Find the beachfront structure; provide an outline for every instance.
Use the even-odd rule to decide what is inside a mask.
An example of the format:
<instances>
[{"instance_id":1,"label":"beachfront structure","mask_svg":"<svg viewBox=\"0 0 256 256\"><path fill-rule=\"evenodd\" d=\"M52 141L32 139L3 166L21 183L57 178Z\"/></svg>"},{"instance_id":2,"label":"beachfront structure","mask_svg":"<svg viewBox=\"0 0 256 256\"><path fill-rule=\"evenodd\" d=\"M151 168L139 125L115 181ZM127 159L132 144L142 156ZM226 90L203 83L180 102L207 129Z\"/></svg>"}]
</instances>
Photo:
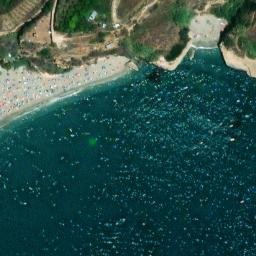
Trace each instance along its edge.
<instances>
[{"instance_id":1,"label":"beachfront structure","mask_svg":"<svg viewBox=\"0 0 256 256\"><path fill-rule=\"evenodd\" d=\"M98 15L98 13L94 10L91 14L88 19L90 21L94 21L95 19Z\"/></svg>"}]
</instances>

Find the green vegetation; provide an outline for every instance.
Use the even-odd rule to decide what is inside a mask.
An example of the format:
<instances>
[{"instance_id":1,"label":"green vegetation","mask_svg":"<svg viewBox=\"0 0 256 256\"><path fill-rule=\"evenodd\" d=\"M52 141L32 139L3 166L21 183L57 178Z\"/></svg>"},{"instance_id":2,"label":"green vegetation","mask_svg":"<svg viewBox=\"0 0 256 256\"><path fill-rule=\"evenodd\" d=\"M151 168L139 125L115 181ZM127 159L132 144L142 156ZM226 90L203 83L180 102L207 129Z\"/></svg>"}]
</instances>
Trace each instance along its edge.
<instances>
[{"instance_id":1,"label":"green vegetation","mask_svg":"<svg viewBox=\"0 0 256 256\"><path fill-rule=\"evenodd\" d=\"M0 66L5 69L8 70L13 69L11 68L16 69L18 69L20 67L26 67L30 68L30 62L25 58L21 58L19 59L14 60L16 61L11 62L7 62L2 59L0 59Z\"/></svg>"},{"instance_id":2,"label":"green vegetation","mask_svg":"<svg viewBox=\"0 0 256 256\"><path fill-rule=\"evenodd\" d=\"M139 42L135 40L130 37L129 37L125 39L123 43L123 48L130 58L135 59L141 59L146 61L149 62L155 61L159 57L159 53L154 49L151 47Z\"/></svg>"},{"instance_id":3,"label":"green vegetation","mask_svg":"<svg viewBox=\"0 0 256 256\"><path fill-rule=\"evenodd\" d=\"M240 37L238 40L238 44L240 48L241 49L242 49L249 58L256 58L256 41L251 40L245 37Z\"/></svg>"},{"instance_id":4,"label":"green vegetation","mask_svg":"<svg viewBox=\"0 0 256 256\"><path fill-rule=\"evenodd\" d=\"M44 72L51 74L60 74L69 71L70 69L69 67L65 68L59 67L54 61L53 56L45 58L41 58L40 56L36 57L30 57L30 59L29 59L33 66L37 68L36 69L41 71Z\"/></svg>"},{"instance_id":5,"label":"green vegetation","mask_svg":"<svg viewBox=\"0 0 256 256\"><path fill-rule=\"evenodd\" d=\"M99 43L103 43L105 40L105 38L108 34L109 33L100 31L97 35L96 41Z\"/></svg>"},{"instance_id":6,"label":"green vegetation","mask_svg":"<svg viewBox=\"0 0 256 256\"><path fill-rule=\"evenodd\" d=\"M212 12L213 12L216 16L225 18L226 20L230 22L235 15L237 14L238 10L242 7L245 2L245 0L228 0L224 5L213 8Z\"/></svg>"},{"instance_id":7,"label":"green vegetation","mask_svg":"<svg viewBox=\"0 0 256 256\"><path fill-rule=\"evenodd\" d=\"M223 38L223 42L226 47L229 48L235 47L235 43L234 39L233 39L229 36L227 36Z\"/></svg>"},{"instance_id":8,"label":"green vegetation","mask_svg":"<svg viewBox=\"0 0 256 256\"><path fill-rule=\"evenodd\" d=\"M172 61L176 59L182 52L185 46L186 45L184 45L180 43L179 43L175 45L174 46L165 58L168 61Z\"/></svg>"},{"instance_id":9,"label":"green vegetation","mask_svg":"<svg viewBox=\"0 0 256 256\"><path fill-rule=\"evenodd\" d=\"M17 40L17 33L11 33L11 34L1 37L0 38L0 66L3 68L8 70L12 68L16 69L22 66L30 67L30 64L28 60L20 55L19 52L19 46Z\"/></svg>"},{"instance_id":10,"label":"green vegetation","mask_svg":"<svg viewBox=\"0 0 256 256\"><path fill-rule=\"evenodd\" d=\"M170 17L173 22L178 26L181 28L187 28L189 25L194 15L194 12L190 9L181 1L177 1L172 5L171 6L170 13Z\"/></svg>"},{"instance_id":11,"label":"green vegetation","mask_svg":"<svg viewBox=\"0 0 256 256\"><path fill-rule=\"evenodd\" d=\"M29 66L29 64L28 60L24 58L19 55L19 47L17 39L17 33L11 33L11 34L1 37L0 38L0 66L1 66L6 69L17 68L21 66Z\"/></svg>"},{"instance_id":12,"label":"green vegetation","mask_svg":"<svg viewBox=\"0 0 256 256\"><path fill-rule=\"evenodd\" d=\"M4 58L8 57L8 55L16 56L18 52L19 44L18 46L17 35L18 37L17 33L11 33L5 36L0 37L0 58Z\"/></svg>"},{"instance_id":13,"label":"green vegetation","mask_svg":"<svg viewBox=\"0 0 256 256\"><path fill-rule=\"evenodd\" d=\"M69 70L69 68L62 68L57 65L54 60L54 56L53 54L54 48L50 47L46 47L48 48L44 48L38 52L37 53L37 57L31 57L31 60L34 65L37 66L38 69L44 72L46 72L52 74L57 74L65 72ZM73 64L75 64L74 62Z\"/></svg>"},{"instance_id":14,"label":"green vegetation","mask_svg":"<svg viewBox=\"0 0 256 256\"><path fill-rule=\"evenodd\" d=\"M70 33L79 32L89 32L93 31L97 29L99 24L103 24L104 23L109 24L111 21L111 0L59 0L57 8L55 23L56 29L62 32ZM89 21L89 18L93 11L97 11L97 15L95 18L95 20Z\"/></svg>"},{"instance_id":15,"label":"green vegetation","mask_svg":"<svg viewBox=\"0 0 256 256\"><path fill-rule=\"evenodd\" d=\"M49 48L45 48L43 49L37 53L38 56L45 59L49 59L53 56L52 55Z\"/></svg>"},{"instance_id":16,"label":"green vegetation","mask_svg":"<svg viewBox=\"0 0 256 256\"><path fill-rule=\"evenodd\" d=\"M165 57L166 60L168 61L172 61L174 60L181 54L183 50L186 46L189 40L188 33L189 32L188 29L182 29L179 34L180 38L180 42L172 47L171 51Z\"/></svg>"},{"instance_id":17,"label":"green vegetation","mask_svg":"<svg viewBox=\"0 0 256 256\"><path fill-rule=\"evenodd\" d=\"M42 10L42 14L46 15L47 14L52 10L53 6L53 0L48 0L50 1L46 2Z\"/></svg>"},{"instance_id":18,"label":"green vegetation","mask_svg":"<svg viewBox=\"0 0 256 256\"><path fill-rule=\"evenodd\" d=\"M19 0L0 0L0 13L4 13L10 10Z\"/></svg>"},{"instance_id":19,"label":"green vegetation","mask_svg":"<svg viewBox=\"0 0 256 256\"><path fill-rule=\"evenodd\" d=\"M227 28L222 37L224 43L227 48L231 48L235 51L240 55L246 55L251 58L256 58L256 35L254 31L255 22L254 13L256 10L256 1L248 0L230 0L222 6L213 9L213 12L219 16L226 18L230 22Z\"/></svg>"},{"instance_id":20,"label":"green vegetation","mask_svg":"<svg viewBox=\"0 0 256 256\"><path fill-rule=\"evenodd\" d=\"M90 41L90 43L104 43L105 41L105 37L110 33L101 31L99 33L98 31L96 38Z\"/></svg>"}]
</instances>

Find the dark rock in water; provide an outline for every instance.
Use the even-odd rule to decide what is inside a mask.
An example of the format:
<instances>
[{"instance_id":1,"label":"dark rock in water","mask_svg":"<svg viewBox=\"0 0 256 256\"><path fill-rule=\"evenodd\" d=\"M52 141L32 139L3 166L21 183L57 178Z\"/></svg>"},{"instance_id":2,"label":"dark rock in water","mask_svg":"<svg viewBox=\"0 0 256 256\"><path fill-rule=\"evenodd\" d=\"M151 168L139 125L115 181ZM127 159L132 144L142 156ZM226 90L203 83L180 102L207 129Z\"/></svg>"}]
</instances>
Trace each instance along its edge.
<instances>
[{"instance_id":1,"label":"dark rock in water","mask_svg":"<svg viewBox=\"0 0 256 256\"><path fill-rule=\"evenodd\" d=\"M236 120L232 120L231 123L232 128L239 128L240 127L242 123L241 120L235 119Z\"/></svg>"},{"instance_id":2,"label":"dark rock in water","mask_svg":"<svg viewBox=\"0 0 256 256\"><path fill-rule=\"evenodd\" d=\"M255 246L256 154L255 150L256 140L256 100L255 79L251 79L244 73L226 67L217 51L198 51L192 61L187 60L174 72L165 72L150 66L142 67L141 71L108 84L83 93L37 112L15 122L0 132L0 256L64 256L93 255L108 256L118 255L129 256L148 255L171 256L221 256L225 255L240 256L255 256Z\"/></svg>"},{"instance_id":3,"label":"dark rock in water","mask_svg":"<svg viewBox=\"0 0 256 256\"><path fill-rule=\"evenodd\" d=\"M155 68L150 74L145 77L151 82L155 83L159 83L161 82L161 78L163 70L159 69L160 68Z\"/></svg>"}]
</instances>

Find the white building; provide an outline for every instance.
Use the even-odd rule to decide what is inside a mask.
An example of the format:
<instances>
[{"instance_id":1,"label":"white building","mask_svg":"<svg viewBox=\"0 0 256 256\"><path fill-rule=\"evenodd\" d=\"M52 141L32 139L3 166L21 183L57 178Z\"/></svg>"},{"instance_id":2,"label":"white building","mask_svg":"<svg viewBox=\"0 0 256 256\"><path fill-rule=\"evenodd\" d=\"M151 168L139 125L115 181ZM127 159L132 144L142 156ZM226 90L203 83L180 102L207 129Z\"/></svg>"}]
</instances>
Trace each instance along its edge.
<instances>
[{"instance_id":1,"label":"white building","mask_svg":"<svg viewBox=\"0 0 256 256\"><path fill-rule=\"evenodd\" d=\"M88 19L90 21L94 21L95 19L98 15L98 13L94 10L91 14Z\"/></svg>"},{"instance_id":2,"label":"white building","mask_svg":"<svg viewBox=\"0 0 256 256\"><path fill-rule=\"evenodd\" d=\"M120 27L120 24L116 23L118 24L113 24L113 28L115 28L116 29Z\"/></svg>"}]
</instances>

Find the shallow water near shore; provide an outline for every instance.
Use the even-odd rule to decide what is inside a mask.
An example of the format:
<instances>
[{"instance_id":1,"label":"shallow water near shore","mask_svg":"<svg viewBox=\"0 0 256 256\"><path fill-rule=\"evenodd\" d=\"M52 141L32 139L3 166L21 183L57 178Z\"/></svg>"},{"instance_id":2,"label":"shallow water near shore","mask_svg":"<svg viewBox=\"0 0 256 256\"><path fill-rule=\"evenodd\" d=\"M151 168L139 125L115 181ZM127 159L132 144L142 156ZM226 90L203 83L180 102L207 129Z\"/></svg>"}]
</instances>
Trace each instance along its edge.
<instances>
[{"instance_id":1,"label":"shallow water near shore","mask_svg":"<svg viewBox=\"0 0 256 256\"><path fill-rule=\"evenodd\" d=\"M187 58L175 72L164 71L145 64L139 71L111 83L83 92L18 119L0 131L0 255L44 255L48 256L99 255L168 255L172 256L203 255L237 255L253 256L256 252L256 235L254 230L256 222L256 134L256 80L247 76L244 72L236 71L225 66L218 50L198 50L191 62Z\"/></svg>"}]
</instances>

